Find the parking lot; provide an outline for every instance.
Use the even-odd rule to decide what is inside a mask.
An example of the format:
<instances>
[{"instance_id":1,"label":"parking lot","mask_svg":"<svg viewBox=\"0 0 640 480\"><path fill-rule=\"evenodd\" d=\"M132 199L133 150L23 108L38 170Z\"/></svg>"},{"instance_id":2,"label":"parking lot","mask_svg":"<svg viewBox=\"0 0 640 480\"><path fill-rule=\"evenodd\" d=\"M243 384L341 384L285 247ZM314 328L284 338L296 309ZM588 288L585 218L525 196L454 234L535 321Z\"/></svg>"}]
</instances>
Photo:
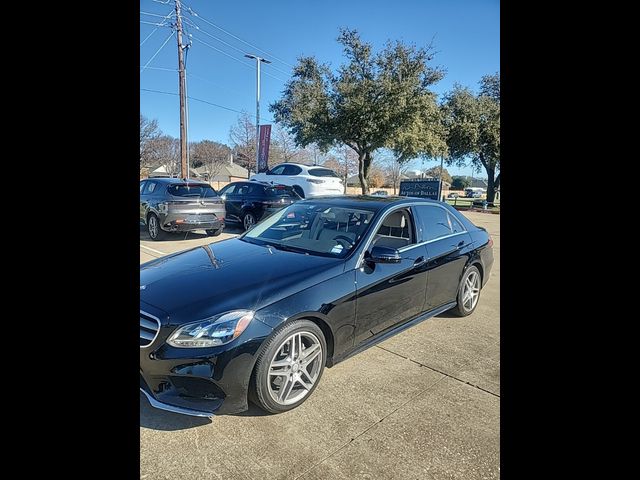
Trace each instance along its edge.
<instances>
[{"instance_id":1,"label":"parking lot","mask_svg":"<svg viewBox=\"0 0 640 480\"><path fill-rule=\"evenodd\" d=\"M407 330L325 371L319 385L311 397L297 409L279 415L267 415L255 407L244 413L207 419L183 416L153 409L140 394L140 476L149 479L384 479L499 479L500 401L500 216L475 212L464 212L476 225L485 227L493 237L495 261L489 282L483 290L477 310L469 317L459 318L445 313ZM203 233L182 234L161 242L154 242L140 229L140 263L175 252L232 237L242 232L229 227L218 237L208 237Z\"/></svg>"}]
</instances>

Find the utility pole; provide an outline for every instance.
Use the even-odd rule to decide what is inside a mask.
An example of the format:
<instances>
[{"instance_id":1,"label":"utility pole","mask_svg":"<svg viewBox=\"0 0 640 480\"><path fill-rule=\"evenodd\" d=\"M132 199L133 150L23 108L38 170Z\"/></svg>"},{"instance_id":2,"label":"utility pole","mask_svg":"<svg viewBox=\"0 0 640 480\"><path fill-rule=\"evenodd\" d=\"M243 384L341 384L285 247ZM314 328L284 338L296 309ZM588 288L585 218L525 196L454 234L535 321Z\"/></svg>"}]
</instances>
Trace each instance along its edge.
<instances>
[{"instance_id":1,"label":"utility pole","mask_svg":"<svg viewBox=\"0 0 640 480\"><path fill-rule=\"evenodd\" d=\"M440 168L439 175L439 183L438 200L442 200L442 186L443 166L443 156L441 156Z\"/></svg>"},{"instance_id":2,"label":"utility pole","mask_svg":"<svg viewBox=\"0 0 640 480\"><path fill-rule=\"evenodd\" d=\"M256 72L256 159L255 161L256 173L258 168L259 152L259 138L260 116L259 112L260 98L260 71L261 63L266 63L268 64L272 62L265 59L255 55L249 54L245 54L245 57L256 60L257 69Z\"/></svg>"},{"instance_id":3,"label":"utility pole","mask_svg":"<svg viewBox=\"0 0 640 480\"><path fill-rule=\"evenodd\" d=\"M175 0L177 36L179 71L179 87L180 109L180 143L181 165L181 178L188 178L187 149L186 120L186 88L183 45L182 44L182 34L181 7L180 0Z\"/></svg>"}]
</instances>

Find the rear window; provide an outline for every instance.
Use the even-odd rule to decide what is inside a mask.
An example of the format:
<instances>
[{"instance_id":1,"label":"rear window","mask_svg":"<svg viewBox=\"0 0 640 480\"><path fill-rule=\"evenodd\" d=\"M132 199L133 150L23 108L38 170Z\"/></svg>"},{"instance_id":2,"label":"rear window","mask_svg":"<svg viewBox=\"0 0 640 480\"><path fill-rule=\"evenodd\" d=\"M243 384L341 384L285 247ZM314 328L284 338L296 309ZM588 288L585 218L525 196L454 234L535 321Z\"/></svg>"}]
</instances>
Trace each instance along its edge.
<instances>
[{"instance_id":1,"label":"rear window","mask_svg":"<svg viewBox=\"0 0 640 480\"><path fill-rule=\"evenodd\" d=\"M309 169L309 174L313 176L322 177L335 177L339 178L337 174L333 171L329 169L323 168L315 168L313 169Z\"/></svg>"},{"instance_id":2,"label":"rear window","mask_svg":"<svg viewBox=\"0 0 640 480\"><path fill-rule=\"evenodd\" d=\"M169 194L173 196L184 197L201 197L205 198L214 197L218 195L213 188L208 185L196 184L180 184L178 185L173 185L169 186L167 190Z\"/></svg>"},{"instance_id":3,"label":"rear window","mask_svg":"<svg viewBox=\"0 0 640 480\"><path fill-rule=\"evenodd\" d=\"M289 197L300 198L293 188L289 186L279 185L277 186L269 187L265 189L267 195L270 196L285 197Z\"/></svg>"}]
</instances>

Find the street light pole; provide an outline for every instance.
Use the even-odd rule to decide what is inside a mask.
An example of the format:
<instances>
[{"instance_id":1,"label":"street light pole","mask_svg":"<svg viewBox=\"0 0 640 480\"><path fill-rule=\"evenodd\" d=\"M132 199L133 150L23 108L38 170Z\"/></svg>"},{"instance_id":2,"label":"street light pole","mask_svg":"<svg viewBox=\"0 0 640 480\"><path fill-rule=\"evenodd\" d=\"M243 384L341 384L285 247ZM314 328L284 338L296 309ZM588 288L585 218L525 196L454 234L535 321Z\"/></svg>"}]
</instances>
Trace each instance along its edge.
<instances>
[{"instance_id":1,"label":"street light pole","mask_svg":"<svg viewBox=\"0 0 640 480\"><path fill-rule=\"evenodd\" d=\"M256 159L255 163L256 171L257 174L259 155L259 138L260 116L259 112L260 104L260 71L261 63L272 63L265 59L255 55L249 54L245 54L245 57L256 60L257 69L256 72Z\"/></svg>"},{"instance_id":2,"label":"street light pole","mask_svg":"<svg viewBox=\"0 0 640 480\"><path fill-rule=\"evenodd\" d=\"M443 156L441 156L440 170L439 173L439 185L438 200L442 200L442 187L443 167Z\"/></svg>"}]
</instances>

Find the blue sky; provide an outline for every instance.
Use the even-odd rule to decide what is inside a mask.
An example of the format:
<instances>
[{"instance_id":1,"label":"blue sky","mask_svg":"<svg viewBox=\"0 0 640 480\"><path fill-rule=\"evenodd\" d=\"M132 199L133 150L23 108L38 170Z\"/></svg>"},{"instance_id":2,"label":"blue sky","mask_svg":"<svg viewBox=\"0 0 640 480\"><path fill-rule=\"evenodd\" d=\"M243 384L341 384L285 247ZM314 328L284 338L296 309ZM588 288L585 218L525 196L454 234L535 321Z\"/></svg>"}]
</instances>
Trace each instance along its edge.
<instances>
[{"instance_id":1,"label":"blue sky","mask_svg":"<svg viewBox=\"0 0 640 480\"><path fill-rule=\"evenodd\" d=\"M185 12L187 31L193 36L187 59L187 87L189 96L238 111L245 110L255 116L255 61L243 57L244 52L257 54L273 61L270 65L263 65L261 83L261 123L271 123L272 118L267 106L279 98L291 69L299 55L312 55L336 68L343 60L341 47L336 41L339 27L355 28L377 50L389 39L425 46L433 39L437 54L433 63L446 68L446 77L432 88L441 95L457 82L475 89L481 76L499 71L499 0L283 0L236 2L225 2L218 0L185 0L184 9L189 6L198 16ZM156 26L141 22L155 23L174 10L174 0L140 0L140 10L154 15L140 14L140 69L158 52L140 76L140 88L173 93L178 93L177 48L175 35L167 41L172 29L160 26L150 37ZM228 143L229 128L237 120L237 112L189 100L189 141L208 139ZM163 132L179 137L179 104L177 96L140 91L140 112L146 116L157 119ZM449 167L451 174L471 174L471 168ZM426 162L425 167L434 166L435 162Z\"/></svg>"}]
</instances>

